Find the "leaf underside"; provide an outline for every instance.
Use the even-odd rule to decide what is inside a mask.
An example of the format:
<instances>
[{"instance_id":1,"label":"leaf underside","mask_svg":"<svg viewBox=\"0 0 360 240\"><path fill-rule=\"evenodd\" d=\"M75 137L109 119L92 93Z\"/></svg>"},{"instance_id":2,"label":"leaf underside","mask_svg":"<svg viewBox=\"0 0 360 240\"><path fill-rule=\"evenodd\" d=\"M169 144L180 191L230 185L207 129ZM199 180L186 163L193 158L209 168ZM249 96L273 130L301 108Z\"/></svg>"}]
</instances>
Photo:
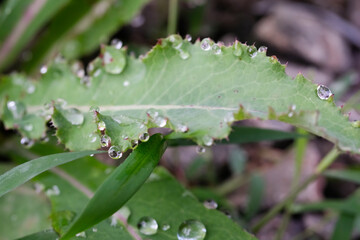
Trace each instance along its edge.
<instances>
[{"instance_id":1,"label":"leaf underside","mask_svg":"<svg viewBox=\"0 0 360 240\"><path fill-rule=\"evenodd\" d=\"M57 129L57 137L71 150L96 149L100 147L100 134L107 134L111 139L111 144L120 146L123 152L131 147L134 141L151 127L165 127L173 129L175 137L193 139L198 145L211 145L213 139L224 139L230 134L232 121L247 119L268 119L282 121L307 130L312 133L323 137L336 144L343 150L360 154L360 129L352 124L348 120L334 103L332 97L327 100L321 100L316 93L317 86L300 75L293 79L286 75L285 66L280 64L275 57L268 57L261 51L254 53L253 46L247 46L238 42L229 47L221 46L221 54L216 54L213 50L205 51L200 47L201 43L197 41L193 44L175 34L166 39L161 39L145 57L139 59L126 55L126 49L116 49L110 46L103 46L100 56L92 62L88 71L90 82L79 79L67 62L53 62L39 81L32 82L18 73L3 78L0 84L0 102L3 106L0 113L7 128L17 128L25 136L37 139L44 133L46 118L52 113L52 121ZM17 100L16 105L25 104L26 112L18 116L8 109L8 102ZM84 121L77 122L68 114L72 107L81 112ZM103 121L107 129L101 133L97 128L98 121ZM88 112L92 106L99 106L99 111ZM34 126L30 132L26 130L29 124ZM34 91L29 95L29 86L33 86ZM44 104L50 104L50 110L45 109ZM67 102L66 106L58 99L63 99ZM209 40L210 47L216 45Z\"/></svg>"}]
</instances>

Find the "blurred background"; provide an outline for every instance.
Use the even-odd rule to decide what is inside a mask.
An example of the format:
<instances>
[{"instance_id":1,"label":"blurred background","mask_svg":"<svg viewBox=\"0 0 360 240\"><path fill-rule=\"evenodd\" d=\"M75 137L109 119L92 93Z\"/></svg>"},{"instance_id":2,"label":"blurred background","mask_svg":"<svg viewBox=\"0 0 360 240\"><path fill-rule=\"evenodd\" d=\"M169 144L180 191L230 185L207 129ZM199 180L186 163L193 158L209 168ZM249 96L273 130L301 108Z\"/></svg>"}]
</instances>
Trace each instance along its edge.
<instances>
[{"instance_id":1,"label":"blurred background","mask_svg":"<svg viewBox=\"0 0 360 240\"><path fill-rule=\"evenodd\" d=\"M80 60L84 67L99 54L99 44L109 44L112 39L120 39L133 55L139 56L146 53L159 39L168 36L169 2L177 2L176 32L183 36L191 34L193 41L207 37L230 45L236 40L257 46L267 45L269 56L276 55L280 62L287 64L286 71L293 78L300 72L316 83L328 86L335 95L335 102L353 120L360 120L360 0L310 0L306 1L284 0L273 1L265 0L134 0L76 0L9 0L0 2L0 70L4 75L18 70L36 77L41 66L60 56L71 61ZM196 154L195 147L180 147L168 149L160 164L168 169L185 185L191 188L200 200L213 199L219 203L221 209L228 212L235 221L249 229L268 210L283 199L290 190L295 168L296 141L292 140L264 141L239 145L216 145L201 155ZM330 239L337 220L337 212L325 204L308 211L303 204L320 203L331 199L343 204L356 193L360 184L337 178L323 178L318 179L301 193L296 200L297 206L281 239ZM301 175L301 180L312 174L317 163L332 148L332 144L323 139L311 136L306 146ZM261 240L275 239L283 221L284 213L280 213L256 235ZM360 172L360 156L342 155L330 168L334 170L349 169ZM292 126L280 122L246 120L236 125L274 129L286 131L294 131ZM360 239L360 217L355 217L352 239ZM1 141L16 134L5 130L1 124ZM7 214L3 208L0 214Z\"/></svg>"}]
</instances>

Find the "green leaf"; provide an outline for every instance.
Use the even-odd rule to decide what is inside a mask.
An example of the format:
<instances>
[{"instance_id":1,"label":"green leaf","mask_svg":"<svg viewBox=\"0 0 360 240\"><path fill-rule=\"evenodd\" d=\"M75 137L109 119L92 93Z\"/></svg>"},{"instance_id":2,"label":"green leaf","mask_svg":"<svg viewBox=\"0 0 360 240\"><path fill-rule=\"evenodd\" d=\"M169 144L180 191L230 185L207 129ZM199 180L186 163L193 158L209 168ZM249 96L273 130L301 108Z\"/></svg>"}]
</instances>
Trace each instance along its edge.
<instances>
[{"instance_id":1,"label":"green leaf","mask_svg":"<svg viewBox=\"0 0 360 240\"><path fill-rule=\"evenodd\" d=\"M152 136L148 142L140 144L138 148L115 170L112 173L99 188L86 206L84 210L71 226L67 232L62 237L62 239L67 239L72 236L111 216L114 213L128 201L132 196L142 185L156 166L166 148L165 141L161 135L157 134Z\"/></svg>"},{"instance_id":2,"label":"green leaf","mask_svg":"<svg viewBox=\"0 0 360 240\"><path fill-rule=\"evenodd\" d=\"M342 239L343 240L351 239L352 232L356 218L356 215L352 215L347 213L341 213L339 217L332 235L331 239L334 240Z\"/></svg>"},{"instance_id":3,"label":"green leaf","mask_svg":"<svg viewBox=\"0 0 360 240\"><path fill-rule=\"evenodd\" d=\"M34 0L24 0L20 1L7 1L3 11L9 11L11 14L4 14L2 19L0 19L0 29L7 31L5 32L0 31L0 41L1 45L0 50L0 70L2 70L10 65L16 58L22 49L35 35L39 30L56 12L69 2L69 0L59 0L54 2ZM9 26L13 28L9 30Z\"/></svg>"},{"instance_id":4,"label":"green leaf","mask_svg":"<svg viewBox=\"0 0 360 240\"><path fill-rule=\"evenodd\" d=\"M17 239L19 240L42 240L57 239L58 237L58 235L54 231L50 229L51 230L47 230L40 232L36 233Z\"/></svg>"},{"instance_id":5,"label":"green leaf","mask_svg":"<svg viewBox=\"0 0 360 240\"><path fill-rule=\"evenodd\" d=\"M328 170L323 173L326 177L331 178L348 181L360 184L360 171L357 169L344 169L342 170Z\"/></svg>"},{"instance_id":6,"label":"green leaf","mask_svg":"<svg viewBox=\"0 0 360 240\"><path fill-rule=\"evenodd\" d=\"M256 174L255 174L251 176L249 190L249 197L246 210L245 209L245 214L247 219L250 219L256 214L260 207L262 202L262 198L264 193L264 180L260 175Z\"/></svg>"},{"instance_id":7,"label":"green leaf","mask_svg":"<svg viewBox=\"0 0 360 240\"><path fill-rule=\"evenodd\" d=\"M46 156L35 159L17 166L10 170L0 176L0 183L1 181L0 190L0 196L4 195L4 194L29 180L35 176L58 165L66 163L88 155L93 154L99 153L99 151L85 151L81 152L76 152L60 153Z\"/></svg>"},{"instance_id":8,"label":"green leaf","mask_svg":"<svg viewBox=\"0 0 360 240\"><path fill-rule=\"evenodd\" d=\"M232 121L252 118L278 120L289 123L334 142L343 150L360 153L360 128L353 126L335 105L331 97L327 100L321 100L316 93L317 86L300 75L292 79L284 73L285 66L281 65L275 57L266 57L263 51L255 52L253 46L250 47L237 42L228 47L220 46L221 53L217 54L213 51L204 51L200 46L200 42L192 44L175 35L162 39L142 60L126 56L126 66L120 74L113 74L106 71L104 54L90 65L90 83L84 85L65 63L54 62L36 86L34 93L20 95L20 100L26 104L28 114L39 115L45 104L63 98L69 105L61 108L78 108L85 116L93 114L88 112L91 106L100 106L100 113L96 112L95 121L100 118L119 123L117 127L104 131L107 135L118 136L111 142L125 150L140 137L134 133L145 132L150 127L168 127L179 133L177 137L191 139L200 145L211 145L214 139L222 139L227 137L231 130ZM15 76L4 79L1 84L0 97L8 97L4 104L9 100L16 100L10 93L21 86L15 85L14 80L20 78ZM62 139L61 131L69 137L62 142L69 148L78 133L59 128L58 137ZM88 140L75 143L77 150L88 149L90 144ZM88 136L96 131L95 125L91 130L78 125L79 131L83 131L83 136ZM215 45L209 40L210 47ZM56 123L56 116L52 119ZM124 133L123 136L116 133Z\"/></svg>"}]
</instances>

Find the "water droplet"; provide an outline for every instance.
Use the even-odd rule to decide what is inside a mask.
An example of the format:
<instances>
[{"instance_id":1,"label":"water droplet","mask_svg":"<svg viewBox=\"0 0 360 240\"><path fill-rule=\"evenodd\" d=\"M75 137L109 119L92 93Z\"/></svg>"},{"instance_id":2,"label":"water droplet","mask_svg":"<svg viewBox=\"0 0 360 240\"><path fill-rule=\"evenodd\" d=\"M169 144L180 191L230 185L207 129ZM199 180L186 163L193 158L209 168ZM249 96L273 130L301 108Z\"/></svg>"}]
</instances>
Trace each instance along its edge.
<instances>
[{"instance_id":1,"label":"water droplet","mask_svg":"<svg viewBox=\"0 0 360 240\"><path fill-rule=\"evenodd\" d=\"M113 40L112 38L111 45L117 49L121 49L123 45L123 42L120 40L116 38L114 39Z\"/></svg>"},{"instance_id":2,"label":"water droplet","mask_svg":"<svg viewBox=\"0 0 360 240\"><path fill-rule=\"evenodd\" d=\"M170 225L169 224L165 224L162 226L162 230L165 231L169 230L170 229Z\"/></svg>"},{"instance_id":3,"label":"water droplet","mask_svg":"<svg viewBox=\"0 0 360 240\"><path fill-rule=\"evenodd\" d=\"M167 119L163 117L159 116L155 118L154 121L155 124L160 127L165 127L167 123Z\"/></svg>"},{"instance_id":4,"label":"water droplet","mask_svg":"<svg viewBox=\"0 0 360 240\"><path fill-rule=\"evenodd\" d=\"M248 52L251 58L253 58L257 56L257 50L255 46L249 46L248 48Z\"/></svg>"},{"instance_id":5,"label":"water droplet","mask_svg":"<svg viewBox=\"0 0 360 240\"><path fill-rule=\"evenodd\" d=\"M236 41L233 46L233 54L236 56L241 56L242 54L242 50L241 43L237 41Z\"/></svg>"},{"instance_id":6,"label":"water droplet","mask_svg":"<svg viewBox=\"0 0 360 240\"><path fill-rule=\"evenodd\" d=\"M159 116L159 113L153 109L149 109L149 111L148 109L146 113L147 115L147 116L153 119L154 119Z\"/></svg>"},{"instance_id":7,"label":"water droplet","mask_svg":"<svg viewBox=\"0 0 360 240\"><path fill-rule=\"evenodd\" d=\"M11 113L14 119L20 119L24 116L25 112L25 105L21 104L23 103L12 101L8 101L7 103L7 107L8 109Z\"/></svg>"},{"instance_id":8,"label":"water droplet","mask_svg":"<svg viewBox=\"0 0 360 240\"><path fill-rule=\"evenodd\" d=\"M25 131L30 132L33 130L33 125L29 123L24 125L24 129Z\"/></svg>"},{"instance_id":9,"label":"water droplet","mask_svg":"<svg viewBox=\"0 0 360 240\"><path fill-rule=\"evenodd\" d=\"M214 53L214 54L219 55L222 53L221 47L217 44L214 44L212 47L212 49Z\"/></svg>"},{"instance_id":10,"label":"water droplet","mask_svg":"<svg viewBox=\"0 0 360 240\"><path fill-rule=\"evenodd\" d=\"M210 199L205 201L204 200L203 205L208 209L217 209L218 205L217 202L213 201L215 200Z\"/></svg>"},{"instance_id":11,"label":"water droplet","mask_svg":"<svg viewBox=\"0 0 360 240\"><path fill-rule=\"evenodd\" d=\"M150 217L142 217L139 221L137 225L140 232L145 235L153 235L157 233L158 228L158 224L155 219L154 219Z\"/></svg>"},{"instance_id":12,"label":"water droplet","mask_svg":"<svg viewBox=\"0 0 360 240\"><path fill-rule=\"evenodd\" d=\"M97 106L91 106L89 112L100 112L100 108Z\"/></svg>"},{"instance_id":13,"label":"water droplet","mask_svg":"<svg viewBox=\"0 0 360 240\"><path fill-rule=\"evenodd\" d=\"M40 73L43 74L47 73L48 69L46 65L42 65L40 69Z\"/></svg>"},{"instance_id":14,"label":"water droplet","mask_svg":"<svg viewBox=\"0 0 360 240\"><path fill-rule=\"evenodd\" d=\"M181 49L179 51L179 55L181 59L185 60L189 58L190 56L189 52L185 51Z\"/></svg>"},{"instance_id":15,"label":"water droplet","mask_svg":"<svg viewBox=\"0 0 360 240\"><path fill-rule=\"evenodd\" d=\"M214 140L213 139L212 137L206 135L204 136L203 136L202 140L205 146L211 146L212 145Z\"/></svg>"},{"instance_id":16,"label":"water droplet","mask_svg":"<svg viewBox=\"0 0 360 240\"><path fill-rule=\"evenodd\" d=\"M211 50L211 40L208 38L206 38L202 40L200 44L201 49L205 51L207 51Z\"/></svg>"},{"instance_id":17,"label":"water droplet","mask_svg":"<svg viewBox=\"0 0 360 240\"><path fill-rule=\"evenodd\" d=\"M93 233L94 232L97 232L99 230L96 228L92 228Z\"/></svg>"},{"instance_id":18,"label":"water droplet","mask_svg":"<svg viewBox=\"0 0 360 240\"><path fill-rule=\"evenodd\" d=\"M77 232L76 237L86 238L86 234L83 230L83 232L78 233Z\"/></svg>"},{"instance_id":19,"label":"water droplet","mask_svg":"<svg viewBox=\"0 0 360 240\"><path fill-rule=\"evenodd\" d=\"M149 133L146 132L144 133L139 136L139 140L142 142L147 142L148 141L150 137Z\"/></svg>"},{"instance_id":20,"label":"water droplet","mask_svg":"<svg viewBox=\"0 0 360 240\"><path fill-rule=\"evenodd\" d=\"M197 146L196 148L196 152L199 154L205 153L206 149L202 146Z\"/></svg>"},{"instance_id":21,"label":"water droplet","mask_svg":"<svg viewBox=\"0 0 360 240\"><path fill-rule=\"evenodd\" d=\"M103 147L108 147L110 145L111 139L108 135L102 135L100 140L102 148Z\"/></svg>"},{"instance_id":22,"label":"water droplet","mask_svg":"<svg viewBox=\"0 0 360 240\"><path fill-rule=\"evenodd\" d=\"M133 149L137 148L138 144L138 140L134 139L135 140L131 140L130 145L131 143L131 148Z\"/></svg>"},{"instance_id":23,"label":"water droplet","mask_svg":"<svg viewBox=\"0 0 360 240\"><path fill-rule=\"evenodd\" d=\"M178 35L170 35L172 36L168 36L170 37L168 38L171 43L172 43L172 47L175 49L179 50L181 48L182 44L182 38Z\"/></svg>"},{"instance_id":24,"label":"water droplet","mask_svg":"<svg viewBox=\"0 0 360 240\"><path fill-rule=\"evenodd\" d=\"M98 130L101 131L105 131L106 127L106 125L104 121L99 121L97 125Z\"/></svg>"},{"instance_id":25,"label":"water droplet","mask_svg":"<svg viewBox=\"0 0 360 240\"><path fill-rule=\"evenodd\" d=\"M130 82L128 81L124 81L123 84L124 87L126 87L130 85Z\"/></svg>"},{"instance_id":26,"label":"water droplet","mask_svg":"<svg viewBox=\"0 0 360 240\"><path fill-rule=\"evenodd\" d=\"M38 195L39 194L44 191L45 187L45 185L41 183L36 182L34 185L35 191Z\"/></svg>"},{"instance_id":27,"label":"water droplet","mask_svg":"<svg viewBox=\"0 0 360 240\"><path fill-rule=\"evenodd\" d=\"M49 142L50 139L49 138L47 135L45 135L41 137L40 140L41 142L45 142L43 143Z\"/></svg>"},{"instance_id":28,"label":"water droplet","mask_svg":"<svg viewBox=\"0 0 360 240\"><path fill-rule=\"evenodd\" d=\"M79 125L83 124L84 120L84 115L79 110L74 108L70 108L70 109L63 110L63 115L71 124L75 125Z\"/></svg>"},{"instance_id":29,"label":"water droplet","mask_svg":"<svg viewBox=\"0 0 360 240\"><path fill-rule=\"evenodd\" d=\"M332 94L331 90L327 87L323 85L319 85L317 88L317 93L318 97L322 100L326 100L330 98L332 95Z\"/></svg>"},{"instance_id":30,"label":"water droplet","mask_svg":"<svg viewBox=\"0 0 360 240\"><path fill-rule=\"evenodd\" d=\"M258 52L261 53L266 53L268 48L265 46L261 46L260 48L259 46Z\"/></svg>"},{"instance_id":31,"label":"water droplet","mask_svg":"<svg viewBox=\"0 0 360 240\"><path fill-rule=\"evenodd\" d=\"M118 159L122 157L122 153L120 148L116 146L111 146L108 151L109 158L110 156L113 159Z\"/></svg>"},{"instance_id":32,"label":"water droplet","mask_svg":"<svg viewBox=\"0 0 360 240\"><path fill-rule=\"evenodd\" d=\"M49 196L56 196L60 195L61 192L60 191L59 187L57 185L53 185L52 188L48 189L47 188L46 195Z\"/></svg>"},{"instance_id":33,"label":"water droplet","mask_svg":"<svg viewBox=\"0 0 360 240\"><path fill-rule=\"evenodd\" d=\"M34 93L36 89L35 85L31 83L29 83L26 89L27 93L30 94Z\"/></svg>"},{"instance_id":34,"label":"water droplet","mask_svg":"<svg viewBox=\"0 0 360 240\"><path fill-rule=\"evenodd\" d=\"M290 116L290 118L294 116L294 112L296 109L296 105L291 105L290 108L288 115L289 118Z\"/></svg>"},{"instance_id":35,"label":"water droplet","mask_svg":"<svg viewBox=\"0 0 360 240\"><path fill-rule=\"evenodd\" d=\"M192 38L193 37L189 34L186 34L185 39L186 41L191 42Z\"/></svg>"},{"instance_id":36,"label":"water droplet","mask_svg":"<svg viewBox=\"0 0 360 240\"><path fill-rule=\"evenodd\" d=\"M63 98L59 98L56 100L56 104L60 105L60 107L64 108L68 105L67 104L66 100L62 99Z\"/></svg>"},{"instance_id":37,"label":"water droplet","mask_svg":"<svg viewBox=\"0 0 360 240\"><path fill-rule=\"evenodd\" d=\"M184 222L183 222L179 227L177 235L178 240L202 240L205 238L206 234L206 229L203 223L200 222L196 220L188 220Z\"/></svg>"},{"instance_id":38,"label":"water droplet","mask_svg":"<svg viewBox=\"0 0 360 240\"><path fill-rule=\"evenodd\" d=\"M20 141L20 143L26 147L30 148L31 147L33 146L35 142L33 141L35 140L30 139L27 137L22 137Z\"/></svg>"},{"instance_id":39,"label":"water droplet","mask_svg":"<svg viewBox=\"0 0 360 240\"><path fill-rule=\"evenodd\" d=\"M234 116L232 112L227 112L224 117L224 122L228 123L232 123L235 119Z\"/></svg>"},{"instance_id":40,"label":"water droplet","mask_svg":"<svg viewBox=\"0 0 360 240\"><path fill-rule=\"evenodd\" d=\"M189 129L186 125L180 124L178 124L176 128L177 131L180 132L185 133L189 131Z\"/></svg>"}]
</instances>

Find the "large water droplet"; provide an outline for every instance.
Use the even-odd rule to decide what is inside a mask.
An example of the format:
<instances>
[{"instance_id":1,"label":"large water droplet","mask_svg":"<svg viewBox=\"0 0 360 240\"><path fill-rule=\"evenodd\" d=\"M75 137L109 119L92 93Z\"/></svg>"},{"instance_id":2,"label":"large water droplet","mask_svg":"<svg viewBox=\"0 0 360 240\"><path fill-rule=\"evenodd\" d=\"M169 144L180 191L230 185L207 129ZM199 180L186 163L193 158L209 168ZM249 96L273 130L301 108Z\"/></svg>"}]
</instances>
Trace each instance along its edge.
<instances>
[{"instance_id":1,"label":"large water droplet","mask_svg":"<svg viewBox=\"0 0 360 240\"><path fill-rule=\"evenodd\" d=\"M184 222L179 226L179 227L177 235L178 239L179 240L202 240L205 238L206 234L206 229L203 223L200 222L196 220L188 220Z\"/></svg>"},{"instance_id":2,"label":"large water droplet","mask_svg":"<svg viewBox=\"0 0 360 240\"><path fill-rule=\"evenodd\" d=\"M248 52L251 58L253 58L257 56L257 50L255 46L249 46L248 48Z\"/></svg>"},{"instance_id":3,"label":"large water droplet","mask_svg":"<svg viewBox=\"0 0 360 240\"><path fill-rule=\"evenodd\" d=\"M123 42L120 40L116 38L111 40L111 45L117 49L121 49L123 45Z\"/></svg>"},{"instance_id":4,"label":"large water droplet","mask_svg":"<svg viewBox=\"0 0 360 240\"><path fill-rule=\"evenodd\" d=\"M165 224L162 226L162 230L165 231L169 230L170 229L170 225L169 224Z\"/></svg>"},{"instance_id":5,"label":"large water droplet","mask_svg":"<svg viewBox=\"0 0 360 240\"><path fill-rule=\"evenodd\" d=\"M140 232L145 235L153 235L157 233L158 228L158 224L155 219L154 219L150 217L142 217L139 221L137 225Z\"/></svg>"},{"instance_id":6,"label":"large water droplet","mask_svg":"<svg viewBox=\"0 0 360 240\"><path fill-rule=\"evenodd\" d=\"M35 142L33 141L35 140L30 139L27 137L22 137L20 141L20 143L26 147L30 148L31 147L33 146Z\"/></svg>"},{"instance_id":7,"label":"large water droplet","mask_svg":"<svg viewBox=\"0 0 360 240\"><path fill-rule=\"evenodd\" d=\"M199 154L205 153L206 149L202 146L197 146L196 148L196 152Z\"/></svg>"},{"instance_id":8,"label":"large water droplet","mask_svg":"<svg viewBox=\"0 0 360 240\"><path fill-rule=\"evenodd\" d=\"M102 148L103 147L108 147L110 145L111 139L108 135L102 135L100 140Z\"/></svg>"},{"instance_id":9,"label":"large water droplet","mask_svg":"<svg viewBox=\"0 0 360 240\"><path fill-rule=\"evenodd\" d=\"M326 100L330 98L332 95L332 94L331 90L327 87L323 85L319 85L317 88L317 93L318 97L322 100Z\"/></svg>"},{"instance_id":10,"label":"large water droplet","mask_svg":"<svg viewBox=\"0 0 360 240\"><path fill-rule=\"evenodd\" d=\"M202 140L205 146L211 146L212 145L214 140L213 139L213 138L207 135L203 136Z\"/></svg>"},{"instance_id":11,"label":"large water droplet","mask_svg":"<svg viewBox=\"0 0 360 240\"><path fill-rule=\"evenodd\" d=\"M14 101L8 101L7 103L7 107L8 109L11 113L14 119L19 119L23 117L25 113L25 107L22 103Z\"/></svg>"},{"instance_id":12,"label":"large water droplet","mask_svg":"<svg viewBox=\"0 0 360 240\"><path fill-rule=\"evenodd\" d=\"M101 131L105 131L106 127L106 125L104 121L99 121L97 125L98 130Z\"/></svg>"},{"instance_id":13,"label":"large water droplet","mask_svg":"<svg viewBox=\"0 0 360 240\"><path fill-rule=\"evenodd\" d=\"M79 125L83 124L84 120L84 115L79 110L74 108L70 108L70 109L63 110L63 115L71 124L75 125Z\"/></svg>"},{"instance_id":14,"label":"large water droplet","mask_svg":"<svg viewBox=\"0 0 360 240\"><path fill-rule=\"evenodd\" d=\"M131 149L133 149L137 148L139 142L137 141L139 140L134 139L130 141L131 147Z\"/></svg>"},{"instance_id":15,"label":"large water droplet","mask_svg":"<svg viewBox=\"0 0 360 240\"><path fill-rule=\"evenodd\" d=\"M48 69L46 65L42 65L40 69L40 73L43 74L47 73Z\"/></svg>"},{"instance_id":16,"label":"large water droplet","mask_svg":"<svg viewBox=\"0 0 360 240\"><path fill-rule=\"evenodd\" d=\"M180 124L178 124L176 128L177 131L180 132L185 133L189 131L189 129L186 125Z\"/></svg>"},{"instance_id":17,"label":"large water droplet","mask_svg":"<svg viewBox=\"0 0 360 240\"><path fill-rule=\"evenodd\" d=\"M113 159L118 159L122 157L122 153L120 148L116 146L111 146L108 151L109 158L110 156Z\"/></svg>"},{"instance_id":18,"label":"large water droplet","mask_svg":"<svg viewBox=\"0 0 360 240\"><path fill-rule=\"evenodd\" d=\"M237 41L236 41L233 46L233 54L236 56L241 56L242 54L242 50L241 43Z\"/></svg>"},{"instance_id":19,"label":"large water droplet","mask_svg":"<svg viewBox=\"0 0 360 240\"><path fill-rule=\"evenodd\" d=\"M207 51L211 50L211 40L208 38L206 38L202 40L200 44L201 49L205 51Z\"/></svg>"},{"instance_id":20,"label":"large water droplet","mask_svg":"<svg viewBox=\"0 0 360 240\"><path fill-rule=\"evenodd\" d=\"M147 142L148 141L150 137L149 133L146 132L144 133L139 136L139 140L142 142Z\"/></svg>"},{"instance_id":21,"label":"large water droplet","mask_svg":"<svg viewBox=\"0 0 360 240\"><path fill-rule=\"evenodd\" d=\"M213 50L214 54L219 55L222 53L221 47L217 44L214 44L212 47L212 52Z\"/></svg>"},{"instance_id":22,"label":"large water droplet","mask_svg":"<svg viewBox=\"0 0 360 240\"><path fill-rule=\"evenodd\" d=\"M179 55L181 59L185 60L189 58L190 56L189 52L185 51L186 50L179 49Z\"/></svg>"},{"instance_id":23,"label":"large water droplet","mask_svg":"<svg viewBox=\"0 0 360 240\"><path fill-rule=\"evenodd\" d=\"M211 209L217 209L218 205L217 202L211 199L204 201L203 204L206 208Z\"/></svg>"}]
</instances>

